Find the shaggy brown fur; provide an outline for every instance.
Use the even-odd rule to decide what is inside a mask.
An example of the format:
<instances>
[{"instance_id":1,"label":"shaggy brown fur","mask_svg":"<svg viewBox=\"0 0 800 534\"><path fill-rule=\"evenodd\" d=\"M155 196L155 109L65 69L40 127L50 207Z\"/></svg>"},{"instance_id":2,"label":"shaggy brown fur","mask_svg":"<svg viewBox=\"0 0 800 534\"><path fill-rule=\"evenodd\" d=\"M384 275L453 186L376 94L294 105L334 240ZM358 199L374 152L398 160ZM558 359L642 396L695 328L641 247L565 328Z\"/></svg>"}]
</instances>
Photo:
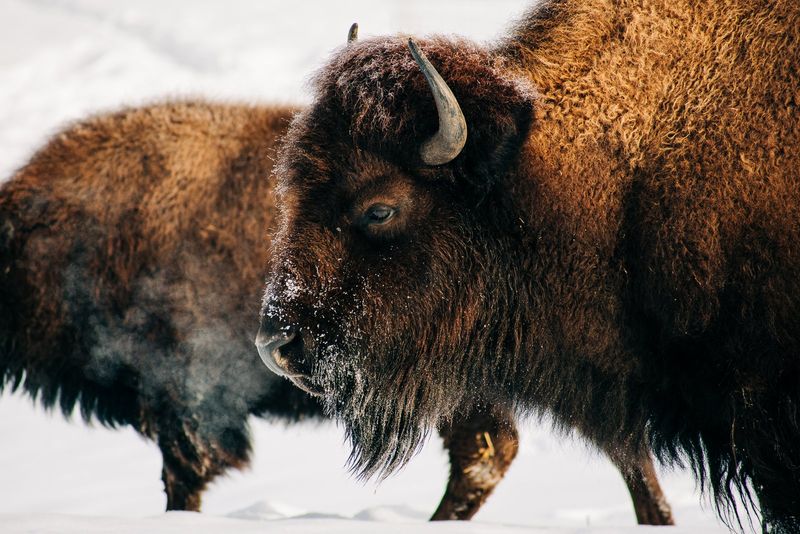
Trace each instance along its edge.
<instances>
[{"instance_id":1,"label":"shaggy brown fur","mask_svg":"<svg viewBox=\"0 0 800 534\"><path fill-rule=\"evenodd\" d=\"M800 4L794 1L548 0L528 14L507 39L490 49L454 39L434 38L419 43L459 100L470 130L466 148L453 162L430 168L421 163L418 147L438 129L432 96L402 37L372 39L343 48L316 77L316 102L294 121L278 166L282 216L263 311L265 319L298 334L281 352L308 376L295 380L324 391L329 408L345 421L354 443L353 464L365 474L398 467L413 453L426 430L454 418L453 407L486 401L535 413L550 412L562 427L576 427L601 447L635 459L651 446L664 461L688 462L713 491L721 508L739 518L732 495L756 493L766 527L790 532L800 527L800 140ZM371 223L369 207L388 205L395 213L384 225Z\"/></svg>"},{"instance_id":2,"label":"shaggy brown fur","mask_svg":"<svg viewBox=\"0 0 800 534\"><path fill-rule=\"evenodd\" d=\"M0 190L0 223L2 227L0 306L3 312L0 389L8 381L13 389L20 386L48 407L58 405L67 416L78 403L85 420L94 416L106 425L128 424L157 442L163 455L168 509L199 510L201 493L208 482L228 468L246 465L249 451L246 417L251 413L287 421L320 415L317 404L286 382L265 371L256 357L251 341L258 322L253 298L260 290L275 208L270 174L274 141L284 133L294 109L183 102L131 109L79 123L58 135ZM470 519L504 476L517 451L516 431L510 414L492 409L465 414L441 431L452 465L449 484L433 519ZM627 474L653 472L649 457L639 465L622 468L640 521L650 524L670 524L670 515L639 477ZM659 486L653 473L649 484ZM486 443L494 444L490 455Z\"/></svg>"},{"instance_id":3,"label":"shaggy brown fur","mask_svg":"<svg viewBox=\"0 0 800 534\"><path fill-rule=\"evenodd\" d=\"M263 369L251 341L258 326L258 300L268 256L268 233L275 210L270 176L274 142L284 133L293 109L184 102L132 109L77 124L60 133L0 190L0 386L21 387L48 407L58 405L67 416L78 404L85 420L94 417L108 426L128 424L157 443L163 456L168 509L199 510L202 489L219 473L247 464L250 447L246 419L251 414L291 421L320 415L319 406L305 394ZM449 519L469 519L478 509L474 493L489 494L504 474L512 457L479 457L473 437L459 427L443 431L454 465L495 470L495 479L475 481L456 468L440 507ZM462 426L482 435L515 434L512 421L508 417L467 419ZM516 440L507 445L516 452Z\"/></svg>"},{"instance_id":4,"label":"shaggy brown fur","mask_svg":"<svg viewBox=\"0 0 800 534\"><path fill-rule=\"evenodd\" d=\"M252 349L255 309L246 298L256 298L267 255L263 232L271 225L274 209L271 183L263 178L271 172L270 148L284 131L294 109L178 103L127 110L74 125L52 139L0 191L0 374L13 388L20 386L47 407L58 405L68 416L77 403L85 420L93 416L109 426L128 424L158 443L163 456L168 509L199 510L201 492L208 482L229 467L240 467L248 461L249 441L246 418L253 413L297 419L318 414L319 408L302 393L292 391L261 367Z\"/></svg>"}]
</instances>

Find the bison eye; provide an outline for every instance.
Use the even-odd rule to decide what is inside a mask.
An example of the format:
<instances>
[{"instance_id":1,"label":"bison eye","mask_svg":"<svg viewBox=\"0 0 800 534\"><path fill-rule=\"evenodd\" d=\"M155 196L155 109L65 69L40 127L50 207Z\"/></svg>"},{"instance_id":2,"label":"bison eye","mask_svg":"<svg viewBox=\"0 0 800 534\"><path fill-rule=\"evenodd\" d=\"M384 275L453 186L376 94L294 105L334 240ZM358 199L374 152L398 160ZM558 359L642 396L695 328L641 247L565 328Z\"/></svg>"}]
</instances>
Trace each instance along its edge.
<instances>
[{"instance_id":1,"label":"bison eye","mask_svg":"<svg viewBox=\"0 0 800 534\"><path fill-rule=\"evenodd\" d=\"M383 204L374 204L366 210L362 218L362 223L365 225L380 225L386 223L395 215L396 211L394 208Z\"/></svg>"}]
</instances>

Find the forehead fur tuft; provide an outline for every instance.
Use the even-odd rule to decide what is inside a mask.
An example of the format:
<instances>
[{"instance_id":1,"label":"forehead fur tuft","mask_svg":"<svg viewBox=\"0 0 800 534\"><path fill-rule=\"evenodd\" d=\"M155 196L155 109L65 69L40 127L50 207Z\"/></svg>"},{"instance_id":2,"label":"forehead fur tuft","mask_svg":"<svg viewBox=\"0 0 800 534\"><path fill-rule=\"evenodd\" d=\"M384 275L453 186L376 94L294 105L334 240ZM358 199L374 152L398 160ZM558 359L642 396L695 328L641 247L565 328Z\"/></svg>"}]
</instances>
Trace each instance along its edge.
<instances>
[{"instance_id":1,"label":"forehead fur tuft","mask_svg":"<svg viewBox=\"0 0 800 534\"><path fill-rule=\"evenodd\" d=\"M342 49L313 79L315 103L296 123L293 133L309 136L313 145L325 144L333 137L357 148L376 152L405 165L419 165L418 146L438 130L438 118L432 94L423 75L408 49L406 37L396 36L359 41ZM417 42L423 51L448 84L462 107L469 129L468 143L462 159L486 157L498 140L517 128L520 112L530 115L534 91L527 83L509 74L501 59L473 43L464 39L434 38Z\"/></svg>"}]
</instances>

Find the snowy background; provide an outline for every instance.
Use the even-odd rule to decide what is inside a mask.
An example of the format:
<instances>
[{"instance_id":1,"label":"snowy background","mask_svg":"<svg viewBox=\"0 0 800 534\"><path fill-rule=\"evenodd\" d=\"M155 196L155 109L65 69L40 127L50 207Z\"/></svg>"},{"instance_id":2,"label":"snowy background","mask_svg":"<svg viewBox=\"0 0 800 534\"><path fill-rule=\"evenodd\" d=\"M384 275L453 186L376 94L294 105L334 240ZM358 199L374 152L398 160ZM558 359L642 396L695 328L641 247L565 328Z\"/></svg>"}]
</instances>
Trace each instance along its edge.
<instances>
[{"instance_id":1,"label":"snowy background","mask_svg":"<svg viewBox=\"0 0 800 534\"><path fill-rule=\"evenodd\" d=\"M624 484L610 463L578 442L553 436L545 425L523 424L519 457L493 497L470 524L428 524L423 521L434 510L445 486L448 464L438 439L433 439L407 469L380 485L353 481L343 467L348 453L340 430L333 424L278 426L254 419L254 460L252 469L219 480L204 495L204 513L162 513L165 503L160 476L160 456L156 447L128 429L114 431L46 413L26 398L6 393L0 397L0 532L410 532L600 532L639 531ZM172 97L200 96L227 101L302 103L308 99L303 82L345 38L350 22L359 21L362 36L385 33L458 33L481 41L497 37L530 3L525 0L262 1L120 0L0 0L0 180L7 178L40 145L67 122L95 112ZM662 472L661 479L680 527L669 532L725 532L687 472Z\"/></svg>"}]
</instances>

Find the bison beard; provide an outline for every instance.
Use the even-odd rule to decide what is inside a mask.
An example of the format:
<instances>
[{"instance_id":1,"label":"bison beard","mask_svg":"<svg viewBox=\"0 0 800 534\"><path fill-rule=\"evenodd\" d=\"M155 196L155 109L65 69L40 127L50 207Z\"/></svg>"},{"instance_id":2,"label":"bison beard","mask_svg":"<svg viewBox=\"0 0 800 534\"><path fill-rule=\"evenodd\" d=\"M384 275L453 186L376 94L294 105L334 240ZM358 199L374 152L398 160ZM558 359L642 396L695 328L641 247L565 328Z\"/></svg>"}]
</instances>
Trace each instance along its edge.
<instances>
[{"instance_id":1,"label":"bison beard","mask_svg":"<svg viewBox=\"0 0 800 534\"><path fill-rule=\"evenodd\" d=\"M264 307L264 318L299 339L293 351L274 351L300 384L323 390L330 410L346 421L354 444L354 466L366 475L397 468L414 452L427 430L453 419L455 406L490 403L526 413L551 413L562 428L575 428L612 455L639 459L650 446L662 460L691 466L729 520L740 522L756 494L766 529L790 532L800 529L800 338L800 193L796 178L800 162L797 88L800 84L800 10L796 2L653 2L550 0L533 10L506 39L491 49L454 39L434 38L419 45L455 94L468 124L466 147L453 161L432 167L420 149L440 126L431 91L404 38L371 39L341 50L315 78L315 103L293 121L277 166L282 215ZM734 495L742 497L746 508L736 508Z\"/></svg>"},{"instance_id":2,"label":"bison beard","mask_svg":"<svg viewBox=\"0 0 800 534\"><path fill-rule=\"evenodd\" d=\"M488 252L480 258L475 257L475 250L457 246L456 236L441 232L439 251L449 245L446 264L438 256L418 257L408 262L409 271L400 278L421 281L425 271L427 282L401 289L372 272L361 277L346 290L324 285L306 293L299 278L284 277L279 284L271 284L266 293L264 316L280 323L291 322L279 302L293 303L295 312L315 318L299 333L305 358L311 362L315 385L325 391L336 393L324 397L329 412L343 419L353 446L351 465L361 476L386 475L406 462L418 449L430 429L450 425L454 417L466 411L483 409L502 400L493 395L494 388L508 383L507 370L497 369L498 374L489 373L479 364L490 346L496 348L490 355L500 357L516 349L511 346L520 341L513 328L517 323L508 296L497 287L483 285L486 280L508 280L501 272L502 264L492 260ZM462 316L461 322L426 321L427 316L449 317ZM298 296L314 294L307 307L299 307ZM468 278L452 269L459 266L467 267ZM484 391L467 388L474 383L486 384ZM495 328L495 317L512 317ZM341 272L353 271L353 266L340 265ZM393 303L386 302L380 295L392 295ZM395 306L399 301L401 313Z\"/></svg>"}]
</instances>

